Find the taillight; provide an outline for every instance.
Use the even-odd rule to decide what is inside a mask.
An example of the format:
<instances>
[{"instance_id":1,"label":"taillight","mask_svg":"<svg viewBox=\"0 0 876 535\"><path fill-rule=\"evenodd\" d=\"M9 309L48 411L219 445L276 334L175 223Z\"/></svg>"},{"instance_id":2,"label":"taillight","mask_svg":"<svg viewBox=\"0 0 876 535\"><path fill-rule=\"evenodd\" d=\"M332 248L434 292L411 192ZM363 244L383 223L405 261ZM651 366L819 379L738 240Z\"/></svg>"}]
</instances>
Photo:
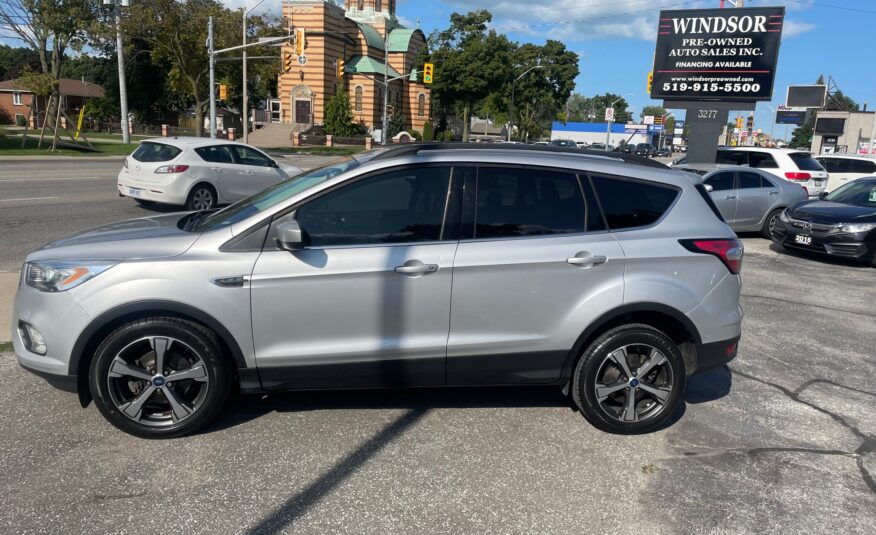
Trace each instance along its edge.
<instances>
[{"instance_id":1,"label":"taillight","mask_svg":"<svg viewBox=\"0 0 876 535\"><path fill-rule=\"evenodd\" d=\"M739 240L733 239L695 239L693 240L680 240L680 243L688 250L695 253L710 254L719 258L726 266L731 273L738 274L741 270L744 251L743 245Z\"/></svg>"},{"instance_id":2,"label":"taillight","mask_svg":"<svg viewBox=\"0 0 876 535\"><path fill-rule=\"evenodd\" d=\"M155 170L155 173L166 174L176 173L180 173L185 171L190 167L187 165L167 165L159 167Z\"/></svg>"},{"instance_id":3,"label":"taillight","mask_svg":"<svg viewBox=\"0 0 876 535\"><path fill-rule=\"evenodd\" d=\"M785 177L790 180L804 181L808 181L811 177L810 173L798 172L786 172Z\"/></svg>"}]
</instances>

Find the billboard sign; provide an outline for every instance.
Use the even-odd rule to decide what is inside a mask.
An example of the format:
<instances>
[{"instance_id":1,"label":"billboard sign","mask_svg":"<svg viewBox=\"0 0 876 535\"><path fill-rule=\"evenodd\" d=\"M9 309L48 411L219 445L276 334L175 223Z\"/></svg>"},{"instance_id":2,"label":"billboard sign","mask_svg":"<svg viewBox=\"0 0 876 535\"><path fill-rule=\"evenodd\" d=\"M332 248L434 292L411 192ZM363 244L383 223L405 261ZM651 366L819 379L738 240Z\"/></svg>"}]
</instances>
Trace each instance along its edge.
<instances>
[{"instance_id":1,"label":"billboard sign","mask_svg":"<svg viewBox=\"0 0 876 535\"><path fill-rule=\"evenodd\" d=\"M754 101L771 99L785 10L783 6L757 8L669 10L660 12L651 99L701 101Z\"/></svg>"},{"instance_id":2,"label":"billboard sign","mask_svg":"<svg viewBox=\"0 0 876 535\"><path fill-rule=\"evenodd\" d=\"M624 129L625 133L641 133L643 134L647 132L649 126L642 124L628 124L624 125Z\"/></svg>"},{"instance_id":3,"label":"billboard sign","mask_svg":"<svg viewBox=\"0 0 876 535\"><path fill-rule=\"evenodd\" d=\"M798 110L782 110L781 107L776 111L775 124L801 125L805 123L807 113L804 108L802 111Z\"/></svg>"},{"instance_id":4,"label":"billboard sign","mask_svg":"<svg viewBox=\"0 0 876 535\"><path fill-rule=\"evenodd\" d=\"M820 118L820 117L816 119L815 128L814 132L817 134L833 134L842 135L845 131L845 118Z\"/></svg>"},{"instance_id":5,"label":"billboard sign","mask_svg":"<svg viewBox=\"0 0 876 535\"><path fill-rule=\"evenodd\" d=\"M786 106L791 107L816 108L823 108L827 93L827 87L824 85L796 85L794 86L789 86L786 98Z\"/></svg>"},{"instance_id":6,"label":"billboard sign","mask_svg":"<svg viewBox=\"0 0 876 535\"><path fill-rule=\"evenodd\" d=\"M643 124L648 125L653 125L655 121L655 117L651 115L648 115L643 117Z\"/></svg>"}]
</instances>

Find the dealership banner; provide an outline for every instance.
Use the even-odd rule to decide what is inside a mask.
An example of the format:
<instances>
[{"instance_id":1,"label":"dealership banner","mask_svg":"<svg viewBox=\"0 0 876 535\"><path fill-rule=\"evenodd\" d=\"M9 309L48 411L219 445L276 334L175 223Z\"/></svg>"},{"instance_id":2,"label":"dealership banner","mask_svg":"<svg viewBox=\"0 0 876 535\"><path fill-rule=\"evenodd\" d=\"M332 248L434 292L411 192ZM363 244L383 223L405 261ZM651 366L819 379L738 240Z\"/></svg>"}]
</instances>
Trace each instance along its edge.
<instances>
[{"instance_id":1,"label":"dealership banner","mask_svg":"<svg viewBox=\"0 0 876 535\"><path fill-rule=\"evenodd\" d=\"M667 100L702 101L747 101L768 100L772 98L776 67L785 13L784 7L764 7L760 8L672 10L660 11L651 98Z\"/></svg>"}]
</instances>

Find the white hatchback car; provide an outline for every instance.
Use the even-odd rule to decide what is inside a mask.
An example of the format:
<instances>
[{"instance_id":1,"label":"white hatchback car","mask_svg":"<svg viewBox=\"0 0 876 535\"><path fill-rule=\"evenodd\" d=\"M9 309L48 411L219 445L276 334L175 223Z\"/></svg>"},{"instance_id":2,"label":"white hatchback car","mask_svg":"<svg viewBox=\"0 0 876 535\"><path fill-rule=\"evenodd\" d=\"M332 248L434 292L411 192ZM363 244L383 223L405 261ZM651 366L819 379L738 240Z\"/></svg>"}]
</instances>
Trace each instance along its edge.
<instances>
[{"instance_id":1,"label":"white hatchback car","mask_svg":"<svg viewBox=\"0 0 876 535\"><path fill-rule=\"evenodd\" d=\"M820 155L815 158L826 170L829 173L829 177L826 190L830 192L850 182L863 177L876 176L876 156L872 155L854 154L833 154L829 155Z\"/></svg>"},{"instance_id":2,"label":"white hatchback car","mask_svg":"<svg viewBox=\"0 0 876 535\"><path fill-rule=\"evenodd\" d=\"M277 162L259 150L245 144L229 141L192 137L146 139L131 155L125 158L123 168L119 173L117 185L120 196L130 197L141 203L152 202L183 206L189 210L203 210L244 199L270 186L301 173L301 168Z\"/></svg>"}]
</instances>

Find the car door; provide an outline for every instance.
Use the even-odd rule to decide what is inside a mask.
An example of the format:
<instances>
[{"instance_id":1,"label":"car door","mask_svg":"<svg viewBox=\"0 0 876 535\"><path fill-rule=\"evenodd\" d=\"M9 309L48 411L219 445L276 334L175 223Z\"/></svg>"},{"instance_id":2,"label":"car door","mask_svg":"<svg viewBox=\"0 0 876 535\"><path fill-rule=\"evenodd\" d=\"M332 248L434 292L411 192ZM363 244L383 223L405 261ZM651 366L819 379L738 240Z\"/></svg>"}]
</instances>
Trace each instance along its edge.
<instances>
[{"instance_id":1,"label":"car door","mask_svg":"<svg viewBox=\"0 0 876 535\"><path fill-rule=\"evenodd\" d=\"M775 204L780 194L780 190L766 178L757 173L749 171L737 171L737 205L735 217L735 224L740 227L751 227L760 225L762 220Z\"/></svg>"},{"instance_id":2,"label":"car door","mask_svg":"<svg viewBox=\"0 0 876 535\"><path fill-rule=\"evenodd\" d=\"M462 236L454 263L452 302L447 353L447 383L452 385L543 383L557 380L576 335L608 307L622 303L624 255L618 243L609 233L594 201L586 202L577 176L570 171L485 165L467 170Z\"/></svg>"},{"instance_id":3,"label":"car door","mask_svg":"<svg viewBox=\"0 0 876 535\"><path fill-rule=\"evenodd\" d=\"M196 178L205 180L215 185L221 203L235 202L247 196L244 183L240 179L230 147L226 145L210 145L196 148L195 151L205 163L198 169Z\"/></svg>"},{"instance_id":4,"label":"car door","mask_svg":"<svg viewBox=\"0 0 876 535\"><path fill-rule=\"evenodd\" d=\"M265 388L313 388L417 386L444 384L446 345L449 328L452 265L458 242L458 210L451 209L459 195L450 195L452 168L446 165L405 167L380 171L319 195L274 221L273 227L294 216L310 243L294 253L276 248L270 234L251 276L254 344L260 376Z\"/></svg>"},{"instance_id":5,"label":"car door","mask_svg":"<svg viewBox=\"0 0 876 535\"><path fill-rule=\"evenodd\" d=\"M233 145L232 148L235 154L238 173L245 182L247 196L253 195L287 178L285 172L278 168L272 159L260 151L244 145Z\"/></svg>"},{"instance_id":6,"label":"car door","mask_svg":"<svg viewBox=\"0 0 876 535\"><path fill-rule=\"evenodd\" d=\"M720 171L712 174L704 180L705 185L711 186L710 196L724 219L729 224L734 224L736 220L737 198L737 192L735 184L735 173L732 171Z\"/></svg>"}]
</instances>

